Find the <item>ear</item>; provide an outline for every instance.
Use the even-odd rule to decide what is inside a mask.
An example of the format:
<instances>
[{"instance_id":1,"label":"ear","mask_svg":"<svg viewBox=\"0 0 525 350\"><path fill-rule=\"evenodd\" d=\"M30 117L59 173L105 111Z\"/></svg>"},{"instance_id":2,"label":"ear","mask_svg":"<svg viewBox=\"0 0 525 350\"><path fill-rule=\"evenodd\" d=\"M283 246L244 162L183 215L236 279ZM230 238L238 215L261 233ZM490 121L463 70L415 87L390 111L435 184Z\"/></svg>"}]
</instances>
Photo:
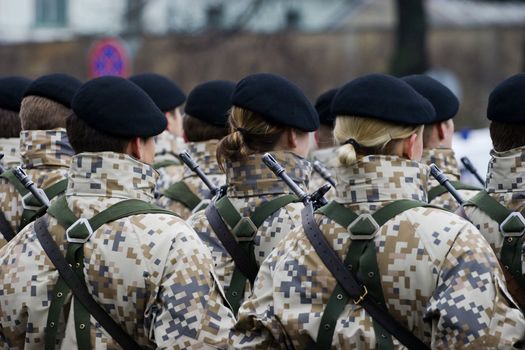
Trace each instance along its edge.
<instances>
[{"instance_id":1,"label":"ear","mask_svg":"<svg viewBox=\"0 0 525 350\"><path fill-rule=\"evenodd\" d=\"M435 126L438 134L439 141L443 141L446 137L446 129L447 127L446 122L440 122Z\"/></svg>"},{"instance_id":2,"label":"ear","mask_svg":"<svg viewBox=\"0 0 525 350\"><path fill-rule=\"evenodd\" d=\"M290 128L288 128L286 132L287 134L288 141L288 145L290 149L295 149L298 145L297 138L297 134L296 134L294 129Z\"/></svg>"},{"instance_id":3,"label":"ear","mask_svg":"<svg viewBox=\"0 0 525 350\"><path fill-rule=\"evenodd\" d=\"M127 153L137 159L142 159L143 151L143 146L139 137L134 137L130 142L128 149L130 151Z\"/></svg>"},{"instance_id":4,"label":"ear","mask_svg":"<svg viewBox=\"0 0 525 350\"><path fill-rule=\"evenodd\" d=\"M414 156L416 153L417 139L418 135L415 133L406 138L403 142L403 156L408 159L412 160Z\"/></svg>"}]
</instances>

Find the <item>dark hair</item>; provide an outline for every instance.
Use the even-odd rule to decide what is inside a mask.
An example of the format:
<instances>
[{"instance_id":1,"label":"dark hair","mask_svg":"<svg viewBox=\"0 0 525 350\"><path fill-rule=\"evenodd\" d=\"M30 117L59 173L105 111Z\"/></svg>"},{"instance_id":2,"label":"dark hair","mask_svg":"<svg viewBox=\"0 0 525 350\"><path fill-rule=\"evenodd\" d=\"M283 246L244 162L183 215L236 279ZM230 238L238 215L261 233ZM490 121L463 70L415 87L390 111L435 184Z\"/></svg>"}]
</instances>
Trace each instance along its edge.
<instances>
[{"instance_id":1,"label":"dark hair","mask_svg":"<svg viewBox=\"0 0 525 350\"><path fill-rule=\"evenodd\" d=\"M248 110L234 106L229 117L230 134L223 138L218 145L216 154L219 165L222 167L225 160L231 160L233 161L242 159L251 154L268 152L275 148L284 132L287 130L287 127L268 123L262 116Z\"/></svg>"},{"instance_id":2,"label":"dark hair","mask_svg":"<svg viewBox=\"0 0 525 350\"><path fill-rule=\"evenodd\" d=\"M186 138L191 142L200 142L215 139L219 140L228 135L228 126L220 127L212 125L189 115L184 115L183 120L183 128Z\"/></svg>"},{"instance_id":3,"label":"dark hair","mask_svg":"<svg viewBox=\"0 0 525 350\"><path fill-rule=\"evenodd\" d=\"M515 148L525 146L525 125L517 124L500 123L498 122L492 121L490 125L490 134L493 144L494 150L501 152L507 151Z\"/></svg>"},{"instance_id":4,"label":"dark hair","mask_svg":"<svg viewBox=\"0 0 525 350\"><path fill-rule=\"evenodd\" d=\"M0 108L0 138L18 138L20 134L21 128L21 124L18 112Z\"/></svg>"},{"instance_id":5,"label":"dark hair","mask_svg":"<svg viewBox=\"0 0 525 350\"><path fill-rule=\"evenodd\" d=\"M66 118L71 114L71 110L65 106L57 102L43 97L30 95L26 97L22 100L20 112L20 118L23 131L24 130L48 130L66 127Z\"/></svg>"},{"instance_id":6,"label":"dark hair","mask_svg":"<svg viewBox=\"0 0 525 350\"><path fill-rule=\"evenodd\" d=\"M67 119L66 127L69 140L71 145L76 153L89 152L102 152L107 151L121 153L125 152L128 144L130 143L132 139L119 137L106 134L91 127L73 113Z\"/></svg>"}]
</instances>

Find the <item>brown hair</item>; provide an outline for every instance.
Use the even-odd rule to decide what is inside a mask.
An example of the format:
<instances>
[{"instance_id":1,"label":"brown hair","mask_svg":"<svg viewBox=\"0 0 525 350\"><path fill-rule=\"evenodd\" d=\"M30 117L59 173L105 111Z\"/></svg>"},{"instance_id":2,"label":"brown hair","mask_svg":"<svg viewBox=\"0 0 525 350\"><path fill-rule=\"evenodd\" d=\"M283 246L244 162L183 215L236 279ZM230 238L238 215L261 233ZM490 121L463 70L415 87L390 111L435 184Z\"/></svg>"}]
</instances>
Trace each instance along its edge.
<instances>
[{"instance_id":1,"label":"brown hair","mask_svg":"<svg viewBox=\"0 0 525 350\"><path fill-rule=\"evenodd\" d=\"M261 116L248 110L234 106L229 117L230 134L223 138L219 144L217 150L217 160L222 167L225 160L240 160L251 154L267 152L273 150L286 130L282 125L270 124Z\"/></svg>"},{"instance_id":2,"label":"brown hair","mask_svg":"<svg viewBox=\"0 0 525 350\"><path fill-rule=\"evenodd\" d=\"M520 147L525 146L525 125L517 124L513 124L501 123L492 121L490 125L490 134L493 144L494 150L501 152L507 151L516 148Z\"/></svg>"},{"instance_id":3,"label":"brown hair","mask_svg":"<svg viewBox=\"0 0 525 350\"><path fill-rule=\"evenodd\" d=\"M227 135L228 135L228 126L220 127L212 125L189 115L184 115L183 120L183 128L186 138L191 142L200 142L215 139L221 139Z\"/></svg>"},{"instance_id":4,"label":"brown hair","mask_svg":"<svg viewBox=\"0 0 525 350\"><path fill-rule=\"evenodd\" d=\"M21 130L21 124L18 112L0 108L0 138L18 138Z\"/></svg>"},{"instance_id":5,"label":"brown hair","mask_svg":"<svg viewBox=\"0 0 525 350\"><path fill-rule=\"evenodd\" d=\"M65 106L59 103L43 97L31 95L24 98L21 105L20 116L21 124L23 130L48 130L66 127L66 119L71 114L71 110Z\"/></svg>"},{"instance_id":6,"label":"brown hair","mask_svg":"<svg viewBox=\"0 0 525 350\"><path fill-rule=\"evenodd\" d=\"M71 145L76 153L89 152L102 152L107 151L120 153L124 153L131 139L118 137L106 134L91 127L81 119L74 114L71 114L67 119L66 127L69 140Z\"/></svg>"}]
</instances>

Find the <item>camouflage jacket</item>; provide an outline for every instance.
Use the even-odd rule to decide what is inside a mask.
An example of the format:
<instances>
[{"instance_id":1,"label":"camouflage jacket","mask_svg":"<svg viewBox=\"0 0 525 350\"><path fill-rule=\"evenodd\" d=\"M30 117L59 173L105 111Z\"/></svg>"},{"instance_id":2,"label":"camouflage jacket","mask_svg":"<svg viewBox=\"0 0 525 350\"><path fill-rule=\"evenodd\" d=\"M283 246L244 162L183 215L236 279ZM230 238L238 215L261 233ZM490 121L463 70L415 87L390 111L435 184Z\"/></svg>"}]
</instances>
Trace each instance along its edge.
<instances>
[{"instance_id":1,"label":"camouflage jacket","mask_svg":"<svg viewBox=\"0 0 525 350\"><path fill-rule=\"evenodd\" d=\"M222 292L213 274L211 255L191 228L175 216L163 214L142 214L127 217L102 225L84 245L84 272L87 286L93 296L125 330L143 347L180 349L210 347L225 348L229 328L233 323L233 316L223 304ZM31 223L0 251L0 321L0 348L42 349L49 306L58 273L46 255L37 239ZM149 166L126 155L109 152L79 154L73 158L66 195L68 206L79 217L90 218L113 204L128 199L152 201L155 181L158 174ZM76 345L72 304L68 298L59 328L59 348L74 349ZM91 316L91 345L97 349L112 349L119 348L103 328L95 326L97 322ZM49 231L62 250L66 250L65 231L52 216L46 215L49 221Z\"/></svg>"},{"instance_id":2,"label":"camouflage jacket","mask_svg":"<svg viewBox=\"0 0 525 350\"><path fill-rule=\"evenodd\" d=\"M419 207L405 211L391 219L376 232L373 239L377 249L377 259L383 293L390 313L416 336L433 348L460 348L468 345L483 348L509 347L525 335L525 321L521 312L508 302L509 296L496 259L486 242L473 225L455 215L439 209ZM317 339L323 311L336 284L335 280L315 251L301 227L295 230L282 240L261 266L252 296L240 308L236 327L230 338L231 346L236 349L276 349L290 347L304 349ZM366 156L350 168L340 169L338 195L342 204L358 214L371 213L393 201L401 199L426 200L427 167L417 162L386 156ZM372 319L362 307L349 301L337 320L332 341L332 349L375 349L375 338ZM316 220L325 236L342 259L352 242L348 230L325 216L316 213ZM394 339L395 348L404 348Z\"/></svg>"},{"instance_id":3,"label":"camouflage jacket","mask_svg":"<svg viewBox=\"0 0 525 350\"><path fill-rule=\"evenodd\" d=\"M525 184L523 180L525 177L525 147L523 147L504 152L491 151L491 159L489 163L487 178L485 189L489 195L511 211L522 211L525 207ZM464 208L468 218L480 231L490 244L495 251L497 256L500 256L504 238L499 229L499 225L496 221L492 220L489 216L473 206L466 206ZM525 259L522 255L522 271L525 271ZM525 256L525 242L523 246L524 248L523 253Z\"/></svg>"},{"instance_id":4,"label":"camouflage jacket","mask_svg":"<svg viewBox=\"0 0 525 350\"><path fill-rule=\"evenodd\" d=\"M258 154L249 156L246 160L239 162L227 162L226 167L226 182L228 186L227 195L233 205L243 217L249 217L257 207L266 202L283 195L291 193L287 185L273 174L264 164L261 159L262 155ZM256 261L260 265L264 259L287 233L301 224L300 212L303 207L302 203L291 203L281 208L262 223L254 238L254 248ZM209 224L205 215L204 211L199 211L187 221L195 230L203 241L211 250L215 265L215 270L223 287L228 289L235 266L234 261L222 244ZM276 159L281 163L288 173L303 189L307 187L311 170L309 162L289 152L272 152ZM245 291L245 297L252 293L248 282Z\"/></svg>"},{"instance_id":5,"label":"camouflage jacket","mask_svg":"<svg viewBox=\"0 0 525 350\"><path fill-rule=\"evenodd\" d=\"M66 178L68 169L70 165L71 158L74 153L70 145L65 129L55 129L52 130L22 131L20 135L20 150L22 166L24 167L27 174L36 185L39 188L45 189ZM6 179L0 178L0 192L2 195L0 198L0 209L11 224L12 228L16 232L20 224L23 210L22 202L22 198L18 191ZM0 248L7 243L0 234Z\"/></svg>"},{"instance_id":6,"label":"camouflage jacket","mask_svg":"<svg viewBox=\"0 0 525 350\"><path fill-rule=\"evenodd\" d=\"M189 143L187 149L189 153L200 168L208 177L214 185L219 186L225 185L225 175L220 168L216 160L216 151L219 140L212 140L204 142ZM190 169L185 165L182 182L189 188L191 192L198 196L202 201L210 196L210 191L201 179ZM166 196L162 196L157 200L157 204L174 212L182 218L187 219L191 216L192 211L179 201L173 200Z\"/></svg>"},{"instance_id":7,"label":"camouflage jacket","mask_svg":"<svg viewBox=\"0 0 525 350\"><path fill-rule=\"evenodd\" d=\"M176 156L185 149L186 146L183 139L175 136L167 130L155 137L156 146L155 165L160 175L160 177L157 183L156 192L161 193L168 188L172 184L182 179L183 169L184 166ZM156 166L162 164L162 166L158 167Z\"/></svg>"},{"instance_id":8,"label":"camouflage jacket","mask_svg":"<svg viewBox=\"0 0 525 350\"><path fill-rule=\"evenodd\" d=\"M337 157L337 147L331 147L333 148L322 149L316 150L311 152L310 157L312 162L317 161L321 162L324 167L330 172L335 181L336 168L338 164ZM314 191L324 185L328 182L315 171L313 171L311 180L309 186L310 191ZM325 198L329 201L336 199L336 188L332 188L326 193Z\"/></svg>"},{"instance_id":9,"label":"camouflage jacket","mask_svg":"<svg viewBox=\"0 0 525 350\"><path fill-rule=\"evenodd\" d=\"M0 138L0 154L3 154L4 156L0 161L0 166L6 169L12 168L18 166L20 163L20 155L19 151L20 147L20 142L19 138Z\"/></svg>"},{"instance_id":10,"label":"camouflage jacket","mask_svg":"<svg viewBox=\"0 0 525 350\"><path fill-rule=\"evenodd\" d=\"M453 149L435 148L437 149L424 149L422 160L422 162L428 165L435 163L444 173L450 181L460 181L460 171ZM434 198L430 203L452 212L456 210L460 205L448 191L443 194ZM465 190L457 190L464 200L468 200L479 192L478 190ZM435 187L439 186L439 182L429 175L428 187L428 191Z\"/></svg>"}]
</instances>

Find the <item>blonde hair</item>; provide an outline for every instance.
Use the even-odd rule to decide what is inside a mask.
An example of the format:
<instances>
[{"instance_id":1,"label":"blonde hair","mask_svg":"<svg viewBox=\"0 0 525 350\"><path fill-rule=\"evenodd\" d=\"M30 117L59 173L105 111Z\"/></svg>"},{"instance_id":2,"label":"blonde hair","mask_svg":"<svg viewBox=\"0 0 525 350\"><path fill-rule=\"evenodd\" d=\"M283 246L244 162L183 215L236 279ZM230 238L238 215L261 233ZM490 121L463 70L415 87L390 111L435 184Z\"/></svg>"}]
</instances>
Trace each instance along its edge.
<instances>
[{"instance_id":1,"label":"blonde hair","mask_svg":"<svg viewBox=\"0 0 525 350\"><path fill-rule=\"evenodd\" d=\"M66 126L67 117L72 113L71 109L57 102L40 96L32 95L23 98L19 115L20 115L22 130L49 130L59 128L65 128Z\"/></svg>"},{"instance_id":2,"label":"blonde hair","mask_svg":"<svg viewBox=\"0 0 525 350\"><path fill-rule=\"evenodd\" d=\"M371 118L348 116L337 116L334 129L334 137L336 142L343 145L338 149L338 157L339 161L342 166L349 166L357 161L358 155L379 154L383 154L390 155L394 153L396 145L402 140L415 133L419 134L423 129L423 125L417 126L396 124ZM359 145L357 151L352 143L343 144L350 139L354 139Z\"/></svg>"},{"instance_id":3,"label":"blonde hair","mask_svg":"<svg viewBox=\"0 0 525 350\"><path fill-rule=\"evenodd\" d=\"M258 114L242 108L234 106L230 114L229 119L230 134L223 138L220 142L217 149L217 159L220 166L222 167L225 160L240 160L251 154L268 152L274 149L278 143L287 128L280 125L268 123L263 117Z\"/></svg>"}]
</instances>

